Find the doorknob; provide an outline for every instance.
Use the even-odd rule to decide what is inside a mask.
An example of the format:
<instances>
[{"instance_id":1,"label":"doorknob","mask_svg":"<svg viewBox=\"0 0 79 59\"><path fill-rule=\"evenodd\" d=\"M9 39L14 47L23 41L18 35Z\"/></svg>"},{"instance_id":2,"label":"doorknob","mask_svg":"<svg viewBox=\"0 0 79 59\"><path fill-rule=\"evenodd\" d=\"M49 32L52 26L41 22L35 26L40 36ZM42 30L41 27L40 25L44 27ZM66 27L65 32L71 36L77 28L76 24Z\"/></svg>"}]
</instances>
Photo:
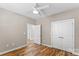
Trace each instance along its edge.
<instances>
[{"instance_id":1,"label":"doorknob","mask_svg":"<svg viewBox=\"0 0 79 59\"><path fill-rule=\"evenodd\" d=\"M63 39L65 38L63 37L57 37Z\"/></svg>"}]
</instances>

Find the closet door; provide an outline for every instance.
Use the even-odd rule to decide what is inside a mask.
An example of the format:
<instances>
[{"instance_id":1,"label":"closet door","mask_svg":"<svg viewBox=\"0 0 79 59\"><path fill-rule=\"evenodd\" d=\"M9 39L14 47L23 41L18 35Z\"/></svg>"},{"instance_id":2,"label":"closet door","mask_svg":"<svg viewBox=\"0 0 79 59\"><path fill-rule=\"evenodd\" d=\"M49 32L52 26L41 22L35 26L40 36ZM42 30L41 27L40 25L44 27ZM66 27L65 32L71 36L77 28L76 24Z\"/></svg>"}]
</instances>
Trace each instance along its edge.
<instances>
[{"instance_id":1,"label":"closet door","mask_svg":"<svg viewBox=\"0 0 79 59\"><path fill-rule=\"evenodd\" d=\"M64 20L53 22L52 23L51 27L52 25L51 29L52 27L52 37L53 35L52 39L53 47L67 51L70 51L68 52L73 51L74 47L74 19L67 19L69 20Z\"/></svg>"},{"instance_id":2,"label":"closet door","mask_svg":"<svg viewBox=\"0 0 79 59\"><path fill-rule=\"evenodd\" d=\"M63 40L63 50L69 51L70 52L74 51L74 19L68 19L70 20L66 20L62 21L62 25L63 31L62 29L64 39Z\"/></svg>"},{"instance_id":3,"label":"closet door","mask_svg":"<svg viewBox=\"0 0 79 59\"><path fill-rule=\"evenodd\" d=\"M53 39L52 38L53 42L52 41L53 45L54 48L63 49L63 42L62 44L63 41L63 37L62 39L63 35L62 37L62 31L63 27L62 29L62 23L59 21L55 22L52 22L52 27Z\"/></svg>"}]
</instances>

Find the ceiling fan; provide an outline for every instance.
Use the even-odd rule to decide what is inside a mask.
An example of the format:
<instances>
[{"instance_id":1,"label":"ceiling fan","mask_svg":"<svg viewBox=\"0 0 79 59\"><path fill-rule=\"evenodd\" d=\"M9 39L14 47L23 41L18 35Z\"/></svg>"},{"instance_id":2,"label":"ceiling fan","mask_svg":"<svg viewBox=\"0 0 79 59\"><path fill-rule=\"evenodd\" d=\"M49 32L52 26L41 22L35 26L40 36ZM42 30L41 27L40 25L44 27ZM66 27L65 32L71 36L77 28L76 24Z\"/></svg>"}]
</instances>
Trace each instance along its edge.
<instances>
[{"instance_id":1,"label":"ceiling fan","mask_svg":"<svg viewBox=\"0 0 79 59\"><path fill-rule=\"evenodd\" d=\"M43 10L49 7L49 5L39 6L38 2L37 4L36 2L33 8L33 14L37 14L40 15L44 12L42 11L40 10Z\"/></svg>"}]
</instances>

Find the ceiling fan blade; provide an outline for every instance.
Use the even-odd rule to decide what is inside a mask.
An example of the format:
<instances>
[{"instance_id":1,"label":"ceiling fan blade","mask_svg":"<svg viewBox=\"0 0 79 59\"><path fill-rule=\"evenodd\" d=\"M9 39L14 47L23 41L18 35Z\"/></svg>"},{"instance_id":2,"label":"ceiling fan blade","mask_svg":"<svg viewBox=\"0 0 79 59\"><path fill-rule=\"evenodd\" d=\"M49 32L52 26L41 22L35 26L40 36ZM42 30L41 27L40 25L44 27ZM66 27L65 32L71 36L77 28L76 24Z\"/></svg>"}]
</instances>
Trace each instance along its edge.
<instances>
[{"instance_id":1,"label":"ceiling fan blade","mask_svg":"<svg viewBox=\"0 0 79 59\"><path fill-rule=\"evenodd\" d=\"M49 5L41 6L41 7L37 4L39 3L36 3L33 8L34 10L38 11L38 15L40 15L40 17L43 13L42 9L50 8L49 7Z\"/></svg>"},{"instance_id":2,"label":"ceiling fan blade","mask_svg":"<svg viewBox=\"0 0 79 59\"><path fill-rule=\"evenodd\" d=\"M45 5L47 6L38 7L37 9L44 9L49 7L49 5Z\"/></svg>"}]
</instances>

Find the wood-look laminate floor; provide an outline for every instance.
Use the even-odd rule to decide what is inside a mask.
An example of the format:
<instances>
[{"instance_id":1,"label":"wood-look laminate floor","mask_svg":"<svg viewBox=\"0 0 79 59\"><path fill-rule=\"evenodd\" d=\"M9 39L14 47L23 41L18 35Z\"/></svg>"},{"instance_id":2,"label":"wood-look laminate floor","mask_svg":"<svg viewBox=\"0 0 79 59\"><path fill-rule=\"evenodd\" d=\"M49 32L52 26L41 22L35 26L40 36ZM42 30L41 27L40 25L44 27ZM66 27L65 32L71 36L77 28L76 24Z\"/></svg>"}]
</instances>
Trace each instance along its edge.
<instances>
[{"instance_id":1,"label":"wood-look laminate floor","mask_svg":"<svg viewBox=\"0 0 79 59\"><path fill-rule=\"evenodd\" d=\"M2 56L75 56L75 55L69 52L64 51L59 49L51 48L48 47L43 45L40 45L32 43L28 43L27 46L20 49L18 49L14 51L1 55Z\"/></svg>"}]
</instances>

